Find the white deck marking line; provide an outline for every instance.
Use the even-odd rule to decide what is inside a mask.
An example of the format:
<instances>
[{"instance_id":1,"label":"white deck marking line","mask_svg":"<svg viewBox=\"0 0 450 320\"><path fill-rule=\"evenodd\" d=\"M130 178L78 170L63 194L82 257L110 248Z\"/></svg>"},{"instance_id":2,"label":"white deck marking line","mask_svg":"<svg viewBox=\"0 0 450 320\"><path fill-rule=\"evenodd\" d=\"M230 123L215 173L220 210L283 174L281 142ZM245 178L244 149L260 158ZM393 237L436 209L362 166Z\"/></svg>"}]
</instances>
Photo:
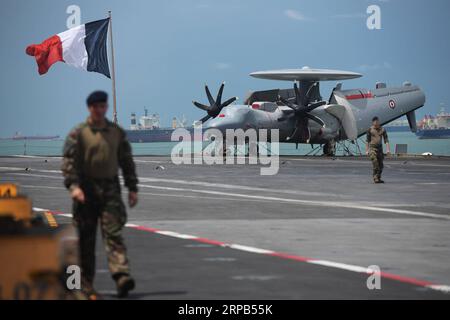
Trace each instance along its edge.
<instances>
[{"instance_id":1,"label":"white deck marking line","mask_svg":"<svg viewBox=\"0 0 450 320\"><path fill-rule=\"evenodd\" d=\"M58 215L70 218L72 218L72 214L60 213Z\"/></svg>"},{"instance_id":2,"label":"white deck marking line","mask_svg":"<svg viewBox=\"0 0 450 320\"><path fill-rule=\"evenodd\" d=\"M450 183L442 182L443 183L439 182L423 182L421 183L415 183L413 184L420 185L450 185Z\"/></svg>"},{"instance_id":3,"label":"white deck marking line","mask_svg":"<svg viewBox=\"0 0 450 320\"><path fill-rule=\"evenodd\" d=\"M418 162L418 159L409 159L394 161L385 160L389 165L394 165L399 166L397 165L406 166L406 165L413 166L418 166L441 167L450 167L450 165L442 164L432 164L422 163ZM328 162L337 161L341 163L359 164L370 165L370 160L369 158L358 160L352 160L336 158L337 159ZM308 159L290 158L280 157L280 161L284 160L289 161L302 161L306 162L311 161L318 163L320 163L319 161L327 162L326 159ZM407 160L406 164L402 163Z\"/></svg>"},{"instance_id":4,"label":"white deck marking line","mask_svg":"<svg viewBox=\"0 0 450 320\"><path fill-rule=\"evenodd\" d=\"M67 190L66 188L62 187L45 186L29 185L22 185L21 183L20 187L28 188L32 188L41 189L39 188L46 189L52 189L63 190Z\"/></svg>"},{"instance_id":5,"label":"white deck marking line","mask_svg":"<svg viewBox=\"0 0 450 320\"><path fill-rule=\"evenodd\" d=\"M211 194L254 199L269 200L281 202L296 203L314 206L329 207L336 207L369 211L378 212L385 212L397 214L424 217L428 218L450 220L450 215L435 214L426 212L406 210L371 206L364 205L356 203L351 203L328 201L321 201L305 200L284 198L265 196L251 195L208 190L194 189L190 189L174 187L167 187L139 184L137 185L140 187L149 188L172 191L184 191L189 192Z\"/></svg>"},{"instance_id":6,"label":"white deck marking line","mask_svg":"<svg viewBox=\"0 0 450 320\"><path fill-rule=\"evenodd\" d=\"M274 254L275 252L271 250L262 249L254 247L236 244L231 244L229 245L223 245L223 247L227 247L238 250L255 253L260 254Z\"/></svg>"},{"instance_id":7,"label":"white deck marking line","mask_svg":"<svg viewBox=\"0 0 450 320\"><path fill-rule=\"evenodd\" d=\"M125 225L126 227L130 227L133 228L138 227L138 225L131 223L126 223Z\"/></svg>"},{"instance_id":8,"label":"white deck marking line","mask_svg":"<svg viewBox=\"0 0 450 320\"><path fill-rule=\"evenodd\" d=\"M7 173L10 175L25 176L29 177L44 178L54 179L61 180L63 179L62 176L56 176L44 175L29 173L19 173L13 172L15 173Z\"/></svg>"},{"instance_id":9,"label":"white deck marking line","mask_svg":"<svg viewBox=\"0 0 450 320\"><path fill-rule=\"evenodd\" d=\"M0 167L0 170L11 171L25 171L25 168L23 167ZM35 169L31 168L30 171L40 172L45 173L59 173L60 175L61 171L59 170L53 170L39 169Z\"/></svg>"},{"instance_id":10,"label":"white deck marking line","mask_svg":"<svg viewBox=\"0 0 450 320\"><path fill-rule=\"evenodd\" d=\"M186 198L201 199L220 200L224 201L225 200L235 201L248 202L271 202L258 199L238 199L234 198L216 197L205 196L189 195L169 194L158 193L144 192L139 192L140 195L149 195L165 197Z\"/></svg>"},{"instance_id":11,"label":"white deck marking line","mask_svg":"<svg viewBox=\"0 0 450 320\"><path fill-rule=\"evenodd\" d=\"M249 201L254 202L267 202L271 203L271 200L255 199L242 199L219 197L215 197L201 196L191 195L169 194L163 193L143 192L139 192L140 195L148 195L164 197L187 198L199 199L222 200L227 200L247 202ZM408 203L400 204L402 203L391 204L387 204L383 203L377 207L383 208L408 207L418 207L420 206ZM21 184L21 187L27 188L46 189L50 189L65 190L67 188L61 187L30 185ZM440 205L437 207L449 209L450 205L438 204ZM361 205L375 206L375 203L365 202L367 203L361 203ZM425 204L422 206L427 206L431 204Z\"/></svg>"},{"instance_id":12,"label":"white deck marking line","mask_svg":"<svg viewBox=\"0 0 450 320\"><path fill-rule=\"evenodd\" d=\"M199 199L222 200L227 200L247 202L267 202L272 203L272 200L254 199L238 199L234 198L201 196L193 195L168 194L166 193L140 192L139 192L140 195L148 195L164 197L186 198ZM401 203L391 204L387 204L383 203L377 207L383 208L408 207L419 207L419 205L410 204L406 203L402 204ZM31 185L22 185L21 183L21 187L28 188L45 189L49 189L66 190L66 188L62 187L45 186ZM443 208L450 209L450 205L439 204L438 207ZM375 206L375 203L366 202L368 203L361 203L361 205ZM435 204L424 203L423 206L430 206Z\"/></svg>"},{"instance_id":13,"label":"white deck marking line","mask_svg":"<svg viewBox=\"0 0 450 320\"><path fill-rule=\"evenodd\" d=\"M248 186L228 184L209 182L174 179L151 178L147 177L139 177L139 180L143 182L159 182L175 184L194 185L206 187L213 187L226 189L254 191L267 192L282 193L296 195L326 196L329 197L329 196L338 197L342 198L342 196L349 197L344 195L330 195L329 193L315 192L308 192L297 190L295 191L283 189L275 189Z\"/></svg>"},{"instance_id":14,"label":"white deck marking line","mask_svg":"<svg viewBox=\"0 0 450 320\"><path fill-rule=\"evenodd\" d=\"M174 238L189 239L197 239L198 237L190 235L178 233L179 232L165 231L155 231L155 233L167 236L176 237Z\"/></svg>"},{"instance_id":15,"label":"white deck marking line","mask_svg":"<svg viewBox=\"0 0 450 320\"><path fill-rule=\"evenodd\" d=\"M352 265L330 261L324 260L310 260L309 263L325 266L330 267L346 270L361 273L367 273L367 268L362 267L360 266Z\"/></svg>"},{"instance_id":16,"label":"white deck marking line","mask_svg":"<svg viewBox=\"0 0 450 320\"><path fill-rule=\"evenodd\" d=\"M218 200L225 200L245 202L271 202L270 200L252 199L241 199L221 197L200 196L196 195L189 195L169 194L161 193L143 192L139 192L140 195L148 195L164 197L179 198L199 199ZM44 186L32 185L25 185L21 184L20 186L24 188L47 189L59 190L63 190L66 191L67 189L63 187ZM405 204L404 206L409 206Z\"/></svg>"},{"instance_id":17,"label":"white deck marking line","mask_svg":"<svg viewBox=\"0 0 450 320\"><path fill-rule=\"evenodd\" d=\"M283 253L279 253L275 251L248 246L237 244L229 244L222 242L190 235L183 234L171 231L165 231L133 224L127 224L124 226L134 229L159 234L166 236L212 244L226 248L258 254L307 263L337 269L358 273L363 273L370 274L371 270L366 267L359 266L325 260L321 260L303 257L295 255L290 255ZM380 276L386 278L399 282L401 282L423 287L433 290L445 293L450 293L450 285L434 284L430 282L408 277L380 272ZM71 217L73 214L55 212L40 208L32 208L36 211L46 211L60 216Z\"/></svg>"},{"instance_id":18,"label":"white deck marking line","mask_svg":"<svg viewBox=\"0 0 450 320\"><path fill-rule=\"evenodd\" d=\"M50 210L37 207L32 207L33 211L40 212L49 212L53 214L55 214L59 216L62 216L70 218L72 217L72 214L70 213L57 212Z\"/></svg>"},{"instance_id":19,"label":"white deck marking line","mask_svg":"<svg viewBox=\"0 0 450 320\"><path fill-rule=\"evenodd\" d=\"M446 285L427 285L429 286L425 286L427 287L434 290L440 291L446 293L450 293L450 286Z\"/></svg>"},{"instance_id":20,"label":"white deck marking line","mask_svg":"<svg viewBox=\"0 0 450 320\"><path fill-rule=\"evenodd\" d=\"M330 196L342 198L343 197L350 197L346 195L335 195L327 193L315 192L308 192L296 190L296 191L281 189L274 189L255 187L241 185L237 185L218 183L214 183L198 181L194 181L175 179L149 178L151 177L139 177L139 180L143 182L160 182L177 184L194 185L202 186L207 187L214 187L227 189L240 190L267 192L281 193L297 195L323 196L330 197ZM52 173L56 173L60 174L62 172L58 170L49 170L35 169L31 168L30 173L10 173L17 175L26 175L30 176L33 172ZM11 171L24 171L24 168L12 167L0 167L0 170ZM54 176L48 176L42 175L38 177L57 178Z\"/></svg>"},{"instance_id":21,"label":"white deck marking line","mask_svg":"<svg viewBox=\"0 0 450 320\"><path fill-rule=\"evenodd\" d=\"M346 195L336 195L327 193L313 192L308 192L296 190L297 191L278 189L271 189L256 187L237 185L218 183L214 183L198 181L192 181L176 179L164 179L160 178L140 177L139 180L143 182L158 182L178 184L192 185L196 185L208 187L214 187L227 189L240 190L267 192L280 193L298 195L323 196L330 197L330 196L342 198L343 197L350 198ZM60 173L60 170L51 170L31 169L31 172ZM20 170L24 170L24 168L10 167L0 167L0 170L15 171ZM450 183L430 182L424 182L422 183L415 183L413 184L440 185L446 185ZM32 173L10 173L16 175L30 176ZM35 175L41 177L46 177L55 179L55 176Z\"/></svg>"},{"instance_id":22,"label":"white deck marking line","mask_svg":"<svg viewBox=\"0 0 450 320\"><path fill-rule=\"evenodd\" d=\"M170 163L170 161L156 160L144 160L136 159L135 157L134 162L141 163L157 163L155 164L164 163Z\"/></svg>"},{"instance_id":23,"label":"white deck marking line","mask_svg":"<svg viewBox=\"0 0 450 320\"><path fill-rule=\"evenodd\" d=\"M251 195L208 190L196 189L191 189L175 187L168 187L139 184L137 185L140 187L171 191L183 191L187 192L220 195L250 199L269 200L290 203L296 203L314 206L329 207L337 207L351 209L355 209L376 212L381 212L422 217L435 219L450 220L450 215L435 214L427 212L381 207L371 206L358 203L329 201L322 201L306 200L285 198L266 196ZM46 177L56 179L61 179L61 177L55 176L51 176L30 174L12 173L15 175L21 175L42 177Z\"/></svg>"}]
</instances>

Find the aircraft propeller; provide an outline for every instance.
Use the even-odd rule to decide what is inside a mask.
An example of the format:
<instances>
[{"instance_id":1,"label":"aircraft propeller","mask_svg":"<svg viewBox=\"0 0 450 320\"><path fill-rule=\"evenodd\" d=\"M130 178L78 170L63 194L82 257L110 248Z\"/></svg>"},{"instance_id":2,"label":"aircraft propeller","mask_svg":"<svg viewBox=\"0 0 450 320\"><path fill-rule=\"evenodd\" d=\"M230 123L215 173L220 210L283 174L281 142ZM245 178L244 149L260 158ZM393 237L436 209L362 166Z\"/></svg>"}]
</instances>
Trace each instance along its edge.
<instances>
[{"instance_id":1,"label":"aircraft propeller","mask_svg":"<svg viewBox=\"0 0 450 320\"><path fill-rule=\"evenodd\" d=\"M192 101L195 106L202 110L206 111L207 115L199 120L203 123L211 118L214 118L218 116L223 108L229 105L238 99L237 97L233 97L229 99L222 103L222 95L225 83L222 83L218 92L216 99L213 98L207 85L205 85L205 89L208 100L210 105L205 105L200 103L196 101Z\"/></svg>"},{"instance_id":2,"label":"aircraft propeller","mask_svg":"<svg viewBox=\"0 0 450 320\"><path fill-rule=\"evenodd\" d=\"M301 126L306 126L309 119L319 124L320 126L325 127L325 123L319 118L309 113L315 109L326 104L325 101L316 102L312 103L309 102L312 89L319 83L315 82L309 88L305 95L303 97L296 83L294 83L295 101L288 100L280 96L278 98L283 104L291 109L285 113L294 115L292 116L297 119L295 129L292 135L287 139L290 140L296 136ZM279 121L285 120L285 118L280 118Z\"/></svg>"}]
</instances>

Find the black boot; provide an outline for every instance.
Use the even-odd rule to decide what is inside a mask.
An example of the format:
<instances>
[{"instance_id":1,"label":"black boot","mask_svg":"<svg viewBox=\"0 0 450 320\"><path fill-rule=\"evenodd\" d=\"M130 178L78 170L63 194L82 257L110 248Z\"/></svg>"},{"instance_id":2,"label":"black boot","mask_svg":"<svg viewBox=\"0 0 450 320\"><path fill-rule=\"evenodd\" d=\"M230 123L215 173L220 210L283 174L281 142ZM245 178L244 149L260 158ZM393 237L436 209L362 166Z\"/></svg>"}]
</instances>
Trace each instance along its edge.
<instances>
[{"instance_id":1,"label":"black boot","mask_svg":"<svg viewBox=\"0 0 450 320\"><path fill-rule=\"evenodd\" d=\"M114 275L114 278L116 282L117 289L117 293L119 298L124 298L128 296L128 292L134 289L135 287L135 282L133 278L130 275L126 274L117 274L119 275Z\"/></svg>"}]
</instances>

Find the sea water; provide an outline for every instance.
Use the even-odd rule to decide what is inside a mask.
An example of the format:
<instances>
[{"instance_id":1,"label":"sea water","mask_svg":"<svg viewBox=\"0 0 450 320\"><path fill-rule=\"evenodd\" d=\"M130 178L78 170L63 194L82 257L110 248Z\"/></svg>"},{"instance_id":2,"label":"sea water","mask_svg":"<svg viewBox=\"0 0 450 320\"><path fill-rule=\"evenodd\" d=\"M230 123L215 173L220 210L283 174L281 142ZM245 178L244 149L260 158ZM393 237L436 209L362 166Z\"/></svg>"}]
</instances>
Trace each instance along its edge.
<instances>
[{"instance_id":1,"label":"sea water","mask_svg":"<svg viewBox=\"0 0 450 320\"><path fill-rule=\"evenodd\" d=\"M0 156L22 155L37 156L61 156L64 142L64 140L0 140ZM395 152L395 144L407 144L407 149L409 154L420 154L429 152L435 155L443 155L450 156L450 139L422 140L418 139L413 133L407 132L391 132L389 136L391 147L391 152ZM179 142L155 142L153 143L132 143L133 155L170 155L172 148ZM322 151L319 145L308 145L300 144L296 150L296 144L280 143L280 155L321 155ZM353 154L364 153L364 137L359 139L357 145L347 142L337 144L337 154L342 154L349 151Z\"/></svg>"}]
</instances>

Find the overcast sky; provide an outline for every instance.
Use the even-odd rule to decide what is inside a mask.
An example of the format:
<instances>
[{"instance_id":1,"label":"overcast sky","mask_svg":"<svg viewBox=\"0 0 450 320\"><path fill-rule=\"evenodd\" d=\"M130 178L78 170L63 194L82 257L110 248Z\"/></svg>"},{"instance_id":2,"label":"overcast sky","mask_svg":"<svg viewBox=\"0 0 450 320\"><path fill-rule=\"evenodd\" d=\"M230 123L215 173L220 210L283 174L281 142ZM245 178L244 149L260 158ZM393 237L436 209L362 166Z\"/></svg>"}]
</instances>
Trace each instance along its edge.
<instances>
[{"instance_id":1,"label":"overcast sky","mask_svg":"<svg viewBox=\"0 0 450 320\"><path fill-rule=\"evenodd\" d=\"M248 90L289 87L291 83L261 80L249 77L249 72L269 69L294 68L305 66L346 70L364 73L364 78L344 82L344 88L359 87L373 88L376 81L385 81L390 85L399 85L407 80L422 86L427 95L427 104L418 114L438 112L440 102L450 104L450 90L448 82L450 71L449 17L450 1L446 0L328 0L263 0L133 0L127 1L85 0L2 0L0 15L1 48L0 53L1 72L0 89L0 136L11 136L17 131L27 134L66 134L70 128L86 118L85 99L87 94L96 88L111 91L111 81L100 74L83 72L62 63L55 64L45 76L39 76L34 58L27 56L24 51L27 45L41 42L47 38L66 29L67 7L73 3L81 7L81 23L105 18L108 9L113 11L114 42L116 49L116 63L119 123L128 128L130 112L143 113L144 106L160 114L164 126L169 124L172 117L184 114L191 122L204 114L190 103L193 99L206 102L203 86L207 82L215 92L222 81L227 81L224 95L244 98ZM381 7L382 30L370 30L366 27L367 7L373 3ZM322 95L326 97L334 83L322 85Z\"/></svg>"}]
</instances>

